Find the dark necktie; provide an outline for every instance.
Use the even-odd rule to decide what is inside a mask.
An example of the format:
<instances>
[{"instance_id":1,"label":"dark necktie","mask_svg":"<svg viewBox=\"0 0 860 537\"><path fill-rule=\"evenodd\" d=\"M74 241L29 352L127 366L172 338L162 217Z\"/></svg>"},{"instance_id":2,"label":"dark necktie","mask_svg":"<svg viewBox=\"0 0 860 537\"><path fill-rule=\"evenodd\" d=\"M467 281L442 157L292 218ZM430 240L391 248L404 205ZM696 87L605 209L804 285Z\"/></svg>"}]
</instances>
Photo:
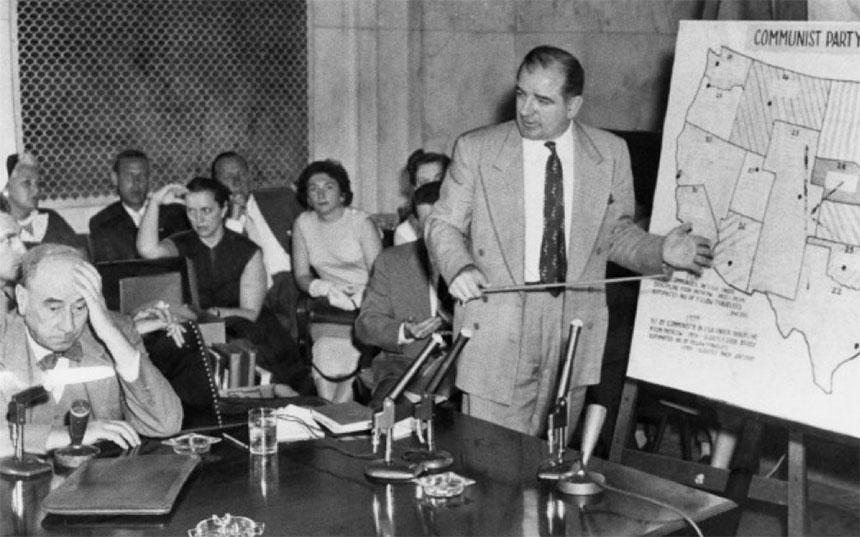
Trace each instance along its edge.
<instances>
[{"instance_id":1,"label":"dark necktie","mask_svg":"<svg viewBox=\"0 0 860 537\"><path fill-rule=\"evenodd\" d=\"M41 360L37 362L37 366L44 371L50 370L54 368L59 358L66 358L71 361L78 362L81 360L83 354L80 342L76 342L67 350L60 353L53 352L48 354Z\"/></svg>"},{"instance_id":2,"label":"dark necktie","mask_svg":"<svg viewBox=\"0 0 860 537\"><path fill-rule=\"evenodd\" d=\"M546 142L546 146L550 152L546 166L545 179L543 221L544 227L540 253L539 268L542 283L561 283L565 281L567 267L565 235L564 230L564 206L563 179L561 163L555 149L555 142ZM554 296L558 296L562 289L554 289L549 292Z\"/></svg>"}]
</instances>

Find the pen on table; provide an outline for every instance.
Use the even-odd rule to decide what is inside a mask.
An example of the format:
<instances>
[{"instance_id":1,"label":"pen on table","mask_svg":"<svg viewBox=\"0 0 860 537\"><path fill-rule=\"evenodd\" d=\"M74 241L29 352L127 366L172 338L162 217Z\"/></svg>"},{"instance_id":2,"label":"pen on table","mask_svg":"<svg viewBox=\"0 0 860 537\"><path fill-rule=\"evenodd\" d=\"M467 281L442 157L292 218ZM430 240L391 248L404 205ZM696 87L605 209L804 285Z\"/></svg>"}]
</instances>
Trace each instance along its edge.
<instances>
[{"instance_id":1,"label":"pen on table","mask_svg":"<svg viewBox=\"0 0 860 537\"><path fill-rule=\"evenodd\" d=\"M226 433L222 433L223 438L229 441L235 445L247 451L251 451L248 445L244 443L230 435Z\"/></svg>"}]
</instances>

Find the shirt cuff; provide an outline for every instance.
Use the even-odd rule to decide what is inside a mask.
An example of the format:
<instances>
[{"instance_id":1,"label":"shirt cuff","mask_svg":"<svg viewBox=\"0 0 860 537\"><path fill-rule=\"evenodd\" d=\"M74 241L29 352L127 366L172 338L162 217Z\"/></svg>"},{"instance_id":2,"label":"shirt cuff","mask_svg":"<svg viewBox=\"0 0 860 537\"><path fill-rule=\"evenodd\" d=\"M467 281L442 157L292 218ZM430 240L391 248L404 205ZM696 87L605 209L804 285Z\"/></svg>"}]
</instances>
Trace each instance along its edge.
<instances>
[{"instance_id":1,"label":"shirt cuff","mask_svg":"<svg viewBox=\"0 0 860 537\"><path fill-rule=\"evenodd\" d=\"M239 219L225 218L225 227L237 233L243 233L245 225L245 218L244 216Z\"/></svg>"},{"instance_id":2,"label":"shirt cuff","mask_svg":"<svg viewBox=\"0 0 860 537\"><path fill-rule=\"evenodd\" d=\"M406 337L405 332L405 323L401 323L399 328L398 335L398 345L404 345L409 344L415 341L415 339Z\"/></svg>"},{"instance_id":3,"label":"shirt cuff","mask_svg":"<svg viewBox=\"0 0 860 537\"><path fill-rule=\"evenodd\" d=\"M140 370L141 354L139 350L137 350L133 358L121 364L116 361L116 371L124 381L131 383L136 381L140 375Z\"/></svg>"}]
</instances>

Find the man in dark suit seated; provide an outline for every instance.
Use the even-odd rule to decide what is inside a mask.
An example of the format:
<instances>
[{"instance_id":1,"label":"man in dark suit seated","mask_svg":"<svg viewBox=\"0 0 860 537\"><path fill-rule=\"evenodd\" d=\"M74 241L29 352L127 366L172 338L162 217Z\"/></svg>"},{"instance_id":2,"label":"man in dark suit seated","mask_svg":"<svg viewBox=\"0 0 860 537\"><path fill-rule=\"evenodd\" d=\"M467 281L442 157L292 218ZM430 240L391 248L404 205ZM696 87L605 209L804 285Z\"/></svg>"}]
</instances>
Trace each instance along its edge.
<instances>
[{"instance_id":1,"label":"man in dark suit seated","mask_svg":"<svg viewBox=\"0 0 860 537\"><path fill-rule=\"evenodd\" d=\"M233 151L219 154L212 163L211 175L231 189L230 210L225 224L228 229L245 235L260 247L266 272L268 289L266 300L266 305L285 319L291 333L295 337L295 311L298 292L292 273L291 260L291 237L293 220L303 211L291 187L269 189L256 195L251 190L251 172L246 158Z\"/></svg>"},{"instance_id":2,"label":"man in dark suit seated","mask_svg":"<svg viewBox=\"0 0 860 537\"><path fill-rule=\"evenodd\" d=\"M382 352L373 359L372 368L374 385L371 405L378 405L425 346L431 334L443 328L449 328L453 306L451 298L430 261L423 238L416 241L385 249L376 259L360 313L355 324L355 335L362 343L381 348ZM440 182L425 184L414 192L411 209L421 229L439 195ZM407 389L417 395L421 393L435 370L436 362L431 362Z\"/></svg>"},{"instance_id":3,"label":"man in dark suit seated","mask_svg":"<svg viewBox=\"0 0 860 537\"><path fill-rule=\"evenodd\" d=\"M120 200L106 207L91 218L89 225L94 262L127 260L140 258L136 248L136 238L140 221L145 211L150 182L150 161L145 153L135 149L126 149L118 154L114 160L111 178L117 189ZM177 204L163 206L159 215L159 240L172 234L189 228L184 206Z\"/></svg>"}]
</instances>

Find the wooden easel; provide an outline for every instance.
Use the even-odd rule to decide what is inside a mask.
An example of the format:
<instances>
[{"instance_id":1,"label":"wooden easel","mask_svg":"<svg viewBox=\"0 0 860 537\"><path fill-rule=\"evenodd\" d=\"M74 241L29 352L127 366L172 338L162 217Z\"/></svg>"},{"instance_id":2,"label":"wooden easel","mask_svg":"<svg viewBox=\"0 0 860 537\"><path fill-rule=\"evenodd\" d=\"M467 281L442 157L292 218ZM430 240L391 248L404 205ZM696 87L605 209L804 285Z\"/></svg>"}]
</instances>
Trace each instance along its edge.
<instances>
[{"instance_id":1,"label":"wooden easel","mask_svg":"<svg viewBox=\"0 0 860 537\"><path fill-rule=\"evenodd\" d=\"M733 471L714 468L703 464L652 453L646 453L626 447L635 429L636 406L640 381L628 377L624 387L609 457L611 461L624 464L686 485L722 494L739 503L749 498L788 507L787 534L791 536L808 534L808 490L806 452L803 432L796 426L774 418L765 418L770 422L787 428L789 437L787 450L788 476L787 480L763 477L750 470L757 469L761 442L762 425L758 416L747 420L736 450L736 456L732 463Z\"/></svg>"}]
</instances>

